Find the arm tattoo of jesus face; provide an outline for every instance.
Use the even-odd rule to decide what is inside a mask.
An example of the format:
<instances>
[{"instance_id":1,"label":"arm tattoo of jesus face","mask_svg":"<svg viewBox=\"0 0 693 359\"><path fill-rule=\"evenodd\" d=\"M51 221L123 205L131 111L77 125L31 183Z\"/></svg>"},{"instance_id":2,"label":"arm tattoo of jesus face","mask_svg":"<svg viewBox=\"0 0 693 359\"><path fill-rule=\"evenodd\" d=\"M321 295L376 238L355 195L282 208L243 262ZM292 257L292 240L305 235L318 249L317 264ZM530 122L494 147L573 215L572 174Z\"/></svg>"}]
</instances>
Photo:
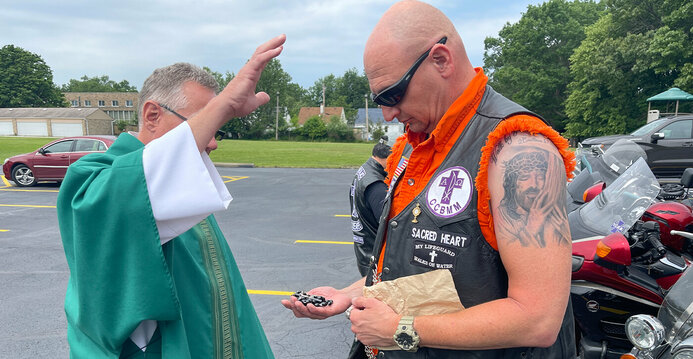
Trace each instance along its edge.
<instances>
[{"instance_id":1,"label":"arm tattoo of jesus face","mask_svg":"<svg viewBox=\"0 0 693 359\"><path fill-rule=\"evenodd\" d=\"M563 168L561 159L545 150L533 148L519 153L507 161L503 161L503 182L504 196L501 201L498 209L501 216L500 220L496 223L512 241L519 241L524 246L534 246L545 247L548 240L554 240L560 243L569 243L569 239L565 237L563 228L567 223L565 208L564 194L557 190L558 181L565 180L562 174Z\"/></svg>"}]
</instances>

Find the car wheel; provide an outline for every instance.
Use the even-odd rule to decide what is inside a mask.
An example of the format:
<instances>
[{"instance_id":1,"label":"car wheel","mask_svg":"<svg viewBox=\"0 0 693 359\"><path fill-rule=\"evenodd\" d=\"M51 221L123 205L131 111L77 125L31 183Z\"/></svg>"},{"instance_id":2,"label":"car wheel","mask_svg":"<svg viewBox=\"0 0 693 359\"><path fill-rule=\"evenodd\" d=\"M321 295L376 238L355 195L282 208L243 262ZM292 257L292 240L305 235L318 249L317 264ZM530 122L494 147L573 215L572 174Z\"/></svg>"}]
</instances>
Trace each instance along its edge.
<instances>
[{"instance_id":1,"label":"car wheel","mask_svg":"<svg viewBox=\"0 0 693 359\"><path fill-rule=\"evenodd\" d=\"M16 184L17 186L22 187L34 186L37 182L32 170L27 166L22 164L15 167L12 171L12 179Z\"/></svg>"}]
</instances>

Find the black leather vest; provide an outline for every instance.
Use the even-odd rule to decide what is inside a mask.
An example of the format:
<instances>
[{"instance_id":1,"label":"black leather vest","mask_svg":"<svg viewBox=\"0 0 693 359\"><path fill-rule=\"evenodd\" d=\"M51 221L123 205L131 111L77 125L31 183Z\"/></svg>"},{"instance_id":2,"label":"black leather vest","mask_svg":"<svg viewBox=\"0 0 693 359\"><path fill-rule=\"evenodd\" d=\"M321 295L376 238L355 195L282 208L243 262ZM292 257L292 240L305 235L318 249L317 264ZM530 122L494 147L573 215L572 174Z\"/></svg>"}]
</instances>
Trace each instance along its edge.
<instances>
[{"instance_id":1,"label":"black leather vest","mask_svg":"<svg viewBox=\"0 0 693 359\"><path fill-rule=\"evenodd\" d=\"M378 227L378 218L376 218L365 197L366 188L370 185L378 181L383 181L387 174L382 166L375 159L371 157L359 168L354 177L350 191L351 217L351 223L353 235L355 253L359 270L362 276L365 276L368 270L377 231Z\"/></svg>"},{"instance_id":2,"label":"black leather vest","mask_svg":"<svg viewBox=\"0 0 693 359\"><path fill-rule=\"evenodd\" d=\"M505 118L522 113L534 115L522 107L510 101L487 86L477 111L423 191L396 216L387 220L393 189L387 197L377 236L374 258L378 258L382 249L383 235L388 234L380 280L385 281L438 269L449 269L452 273L455 285L461 302L466 308L497 299L507 297L508 278L498 252L492 248L483 236L477 217L477 192L474 183L479 167L481 152L491 131ZM575 357L572 311L569 305L559 338L553 346L548 348L516 348L493 350L459 351L421 347L415 354L401 351L384 351L378 357L392 358L554 358ZM393 186L406 185L406 171ZM372 286L374 271L370 271L366 284ZM411 146L407 146L404 152L411 152Z\"/></svg>"}]
</instances>

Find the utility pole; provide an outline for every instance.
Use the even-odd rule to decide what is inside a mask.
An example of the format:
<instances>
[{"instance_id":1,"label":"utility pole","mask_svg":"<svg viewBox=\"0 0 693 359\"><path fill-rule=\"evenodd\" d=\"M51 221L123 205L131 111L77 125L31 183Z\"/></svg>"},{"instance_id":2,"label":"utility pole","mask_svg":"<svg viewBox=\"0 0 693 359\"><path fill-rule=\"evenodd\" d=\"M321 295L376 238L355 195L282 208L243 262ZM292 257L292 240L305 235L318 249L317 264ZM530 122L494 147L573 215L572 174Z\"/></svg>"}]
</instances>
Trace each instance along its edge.
<instances>
[{"instance_id":1,"label":"utility pole","mask_svg":"<svg viewBox=\"0 0 693 359\"><path fill-rule=\"evenodd\" d=\"M279 92L276 93L277 97L276 108L275 127L275 140L279 141L278 140L278 122L279 106Z\"/></svg>"},{"instance_id":2,"label":"utility pole","mask_svg":"<svg viewBox=\"0 0 693 359\"><path fill-rule=\"evenodd\" d=\"M325 95L326 87L324 83L322 85L322 102L320 112L320 116L321 118L324 114L325 108L326 107L325 100Z\"/></svg>"},{"instance_id":3,"label":"utility pole","mask_svg":"<svg viewBox=\"0 0 693 359\"><path fill-rule=\"evenodd\" d=\"M365 119L366 137L366 141L370 140L369 139L369 121L368 102L368 94L366 94L364 95L365 99Z\"/></svg>"}]
</instances>

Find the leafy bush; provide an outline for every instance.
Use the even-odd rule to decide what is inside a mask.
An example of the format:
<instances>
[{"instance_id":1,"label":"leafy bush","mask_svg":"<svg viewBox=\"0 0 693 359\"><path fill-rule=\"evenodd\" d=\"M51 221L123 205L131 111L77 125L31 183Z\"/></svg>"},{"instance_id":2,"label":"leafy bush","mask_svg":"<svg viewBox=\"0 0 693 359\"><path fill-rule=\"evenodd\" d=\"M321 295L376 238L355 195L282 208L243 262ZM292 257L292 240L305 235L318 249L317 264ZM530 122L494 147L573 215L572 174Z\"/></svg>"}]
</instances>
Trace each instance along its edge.
<instances>
[{"instance_id":1,"label":"leafy bush","mask_svg":"<svg viewBox=\"0 0 693 359\"><path fill-rule=\"evenodd\" d=\"M329 122L326 126L327 137L330 141L337 142L353 141L354 139L353 132L346 123L342 122L337 116L332 116Z\"/></svg>"}]
</instances>

